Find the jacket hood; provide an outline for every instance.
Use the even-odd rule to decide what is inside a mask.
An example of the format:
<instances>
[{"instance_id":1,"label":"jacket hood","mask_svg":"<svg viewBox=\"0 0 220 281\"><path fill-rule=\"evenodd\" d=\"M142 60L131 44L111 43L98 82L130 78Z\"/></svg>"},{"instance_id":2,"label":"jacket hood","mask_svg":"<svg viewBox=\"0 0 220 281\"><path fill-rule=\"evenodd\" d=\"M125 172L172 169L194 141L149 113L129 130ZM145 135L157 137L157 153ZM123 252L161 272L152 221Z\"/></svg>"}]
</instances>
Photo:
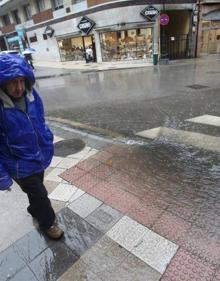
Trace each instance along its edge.
<instances>
[{"instance_id":1,"label":"jacket hood","mask_svg":"<svg viewBox=\"0 0 220 281\"><path fill-rule=\"evenodd\" d=\"M23 77L31 84L29 85L33 85L35 81L35 78L32 69L27 63L24 58L18 55L10 54L1 54L0 57L0 86L2 86L6 81L14 79L18 77Z\"/></svg>"}]
</instances>

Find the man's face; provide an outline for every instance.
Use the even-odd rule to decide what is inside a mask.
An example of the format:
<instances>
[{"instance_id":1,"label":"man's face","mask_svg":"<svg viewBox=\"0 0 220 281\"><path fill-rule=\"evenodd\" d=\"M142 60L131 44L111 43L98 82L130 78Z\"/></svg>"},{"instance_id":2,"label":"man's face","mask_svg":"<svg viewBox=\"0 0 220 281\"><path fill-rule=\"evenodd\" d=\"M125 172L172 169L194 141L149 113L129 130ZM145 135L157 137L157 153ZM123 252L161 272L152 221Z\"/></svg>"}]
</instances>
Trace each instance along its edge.
<instances>
[{"instance_id":1,"label":"man's face","mask_svg":"<svg viewBox=\"0 0 220 281\"><path fill-rule=\"evenodd\" d=\"M13 98L18 98L22 97L25 91L25 79L23 77L19 77L12 80L7 81L4 86L5 89L8 95Z\"/></svg>"}]
</instances>

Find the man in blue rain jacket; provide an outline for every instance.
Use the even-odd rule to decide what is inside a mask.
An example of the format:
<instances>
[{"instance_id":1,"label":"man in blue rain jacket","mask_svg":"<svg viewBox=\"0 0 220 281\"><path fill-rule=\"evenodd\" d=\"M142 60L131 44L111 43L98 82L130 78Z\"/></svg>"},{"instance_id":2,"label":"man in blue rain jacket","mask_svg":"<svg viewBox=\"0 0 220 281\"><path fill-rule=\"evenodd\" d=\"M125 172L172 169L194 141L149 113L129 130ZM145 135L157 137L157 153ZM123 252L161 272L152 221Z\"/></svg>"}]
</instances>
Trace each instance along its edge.
<instances>
[{"instance_id":1,"label":"man in blue rain jacket","mask_svg":"<svg viewBox=\"0 0 220 281\"><path fill-rule=\"evenodd\" d=\"M44 171L49 165L53 156L53 136L45 122L42 100L33 87L35 78L31 68L24 59L17 55L4 54L0 56L0 190L8 190L13 183L12 179L17 182L23 191L27 194L29 201L28 211L38 222L41 229L51 238L58 239L63 235L63 231L55 224L55 214L47 195L46 189L43 183Z\"/></svg>"}]
</instances>

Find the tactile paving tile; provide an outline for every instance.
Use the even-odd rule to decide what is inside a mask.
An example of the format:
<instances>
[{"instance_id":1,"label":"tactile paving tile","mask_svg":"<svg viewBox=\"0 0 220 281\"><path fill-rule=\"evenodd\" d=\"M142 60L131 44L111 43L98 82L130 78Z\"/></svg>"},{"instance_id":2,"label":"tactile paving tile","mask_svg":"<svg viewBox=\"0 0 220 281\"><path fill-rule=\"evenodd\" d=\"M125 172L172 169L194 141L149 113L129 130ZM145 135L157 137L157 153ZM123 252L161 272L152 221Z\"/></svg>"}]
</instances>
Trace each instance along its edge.
<instances>
[{"instance_id":1,"label":"tactile paving tile","mask_svg":"<svg viewBox=\"0 0 220 281\"><path fill-rule=\"evenodd\" d=\"M87 173L83 170L79 169L79 168L74 166L74 167L71 168L60 174L59 176L63 179L69 182L74 185L75 181L76 180L81 177L85 175Z\"/></svg>"},{"instance_id":2,"label":"tactile paving tile","mask_svg":"<svg viewBox=\"0 0 220 281\"><path fill-rule=\"evenodd\" d=\"M112 192L111 196L107 197L105 201L105 203L109 205L122 212L123 213L127 213L132 207L134 208L140 206L140 200L135 196L130 193L120 189L116 188L112 188L111 192Z\"/></svg>"},{"instance_id":3,"label":"tactile paving tile","mask_svg":"<svg viewBox=\"0 0 220 281\"><path fill-rule=\"evenodd\" d=\"M171 214L165 211L165 212L156 222L153 227L153 230L159 234L165 237L171 241L173 241L179 245L182 245L184 242L184 238L186 238L188 234L188 230L191 228L191 224L178 217Z\"/></svg>"},{"instance_id":4,"label":"tactile paving tile","mask_svg":"<svg viewBox=\"0 0 220 281\"><path fill-rule=\"evenodd\" d=\"M213 280L214 272L214 268L212 267L207 263L202 263L201 261L197 260L196 256L191 255L190 253L182 249L179 249L173 259L169 265L162 278L161 277L161 281L178 281L182 280L197 281L211 281Z\"/></svg>"},{"instance_id":5,"label":"tactile paving tile","mask_svg":"<svg viewBox=\"0 0 220 281\"><path fill-rule=\"evenodd\" d=\"M95 185L91 188L88 191L88 193L95 197L104 202L106 202L107 198L111 196L111 195L115 193L115 191L116 187L112 184L106 181L100 180L100 182L96 185Z\"/></svg>"},{"instance_id":6,"label":"tactile paving tile","mask_svg":"<svg viewBox=\"0 0 220 281\"><path fill-rule=\"evenodd\" d=\"M140 205L132 206L128 213L128 216L132 218L138 222L148 227L152 227L152 226L157 219L163 212L163 210L153 206L148 206L142 202L140 202Z\"/></svg>"},{"instance_id":7,"label":"tactile paving tile","mask_svg":"<svg viewBox=\"0 0 220 281\"><path fill-rule=\"evenodd\" d=\"M220 265L220 244L219 235L215 233L207 231L206 229L193 226L188 232L188 234L185 240L183 247L185 249L189 252L197 256L203 260L208 262L214 266L216 266Z\"/></svg>"},{"instance_id":8,"label":"tactile paving tile","mask_svg":"<svg viewBox=\"0 0 220 281\"><path fill-rule=\"evenodd\" d=\"M98 185L100 183L102 183L102 180L99 178L88 173L79 178L75 180L74 181L74 185L78 187L79 188L80 188L85 191L88 192L90 191L92 187Z\"/></svg>"},{"instance_id":9,"label":"tactile paving tile","mask_svg":"<svg viewBox=\"0 0 220 281\"><path fill-rule=\"evenodd\" d=\"M194 207L186 204L177 203L173 203L173 204L169 206L167 210L173 214L178 216L184 219L185 220L189 221L193 221L194 211Z\"/></svg>"},{"instance_id":10,"label":"tactile paving tile","mask_svg":"<svg viewBox=\"0 0 220 281\"><path fill-rule=\"evenodd\" d=\"M89 171L94 168L100 165L100 162L95 159L91 158L87 159L79 163L77 166L79 168L86 171Z\"/></svg>"},{"instance_id":11,"label":"tactile paving tile","mask_svg":"<svg viewBox=\"0 0 220 281\"><path fill-rule=\"evenodd\" d=\"M103 151L99 152L93 156L91 157L103 163L105 163L112 158L113 154L106 151Z\"/></svg>"},{"instance_id":12,"label":"tactile paving tile","mask_svg":"<svg viewBox=\"0 0 220 281\"><path fill-rule=\"evenodd\" d=\"M113 168L109 166L104 164L100 164L100 165L90 170L90 173L102 179L106 179L108 177L112 174L114 173L114 169Z\"/></svg>"}]
</instances>

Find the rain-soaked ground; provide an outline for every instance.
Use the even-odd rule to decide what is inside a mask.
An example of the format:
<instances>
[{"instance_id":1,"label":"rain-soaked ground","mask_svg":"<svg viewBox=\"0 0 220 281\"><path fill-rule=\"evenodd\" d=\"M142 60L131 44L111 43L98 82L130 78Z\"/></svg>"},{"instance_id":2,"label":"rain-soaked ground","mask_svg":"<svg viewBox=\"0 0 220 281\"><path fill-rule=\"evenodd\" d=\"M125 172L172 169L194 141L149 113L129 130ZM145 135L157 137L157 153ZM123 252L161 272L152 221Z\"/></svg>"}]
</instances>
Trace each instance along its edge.
<instances>
[{"instance_id":1,"label":"rain-soaked ground","mask_svg":"<svg viewBox=\"0 0 220 281\"><path fill-rule=\"evenodd\" d=\"M61 176L66 181L79 188L120 212L120 216L127 215L180 247L161 280L191 280L201 280L216 281L215 274L219 274L220 262L220 166L220 125L189 122L189 118L207 115L213 117L220 117L220 83L219 79L220 61L215 58L210 61L195 62L145 69L116 70L103 72L66 74L55 78L37 80L45 105L47 115L81 123L118 132L127 137L114 140L113 145L96 136L88 146L98 149L98 154L65 171ZM78 234L88 224L65 208L58 215L62 227L66 228L67 235L62 243L65 244L64 256L68 256L69 248L74 247L78 255L66 260L68 267L77 259L85 258L88 248L81 250L86 233L80 233L82 240L78 240ZM145 139L135 136L137 132L156 128L163 127L189 133L177 141L166 136ZM56 155L65 157L76 149L65 142L57 144ZM84 130L81 135L77 135L76 150L83 147L89 137ZM62 129L62 124L51 123L62 138L65 130L71 132L71 128ZM50 261L55 267L57 262L54 254L54 265L47 250L39 255L49 257L45 267L50 269ZM99 256L92 254L93 259L99 268ZM197 133L199 144L198 146L192 133ZM95 235L99 240L103 234L94 229L99 234ZM53 267L56 277L61 272ZM32 264L38 264L38 256ZM106 280L100 273L100 280ZM42 269L38 268L40 272L44 270L42 261ZM210 139L214 145L209 146ZM99 227L103 226L104 218ZM82 252L78 252L77 245ZM117 273L111 272L112 276Z\"/></svg>"}]
</instances>

